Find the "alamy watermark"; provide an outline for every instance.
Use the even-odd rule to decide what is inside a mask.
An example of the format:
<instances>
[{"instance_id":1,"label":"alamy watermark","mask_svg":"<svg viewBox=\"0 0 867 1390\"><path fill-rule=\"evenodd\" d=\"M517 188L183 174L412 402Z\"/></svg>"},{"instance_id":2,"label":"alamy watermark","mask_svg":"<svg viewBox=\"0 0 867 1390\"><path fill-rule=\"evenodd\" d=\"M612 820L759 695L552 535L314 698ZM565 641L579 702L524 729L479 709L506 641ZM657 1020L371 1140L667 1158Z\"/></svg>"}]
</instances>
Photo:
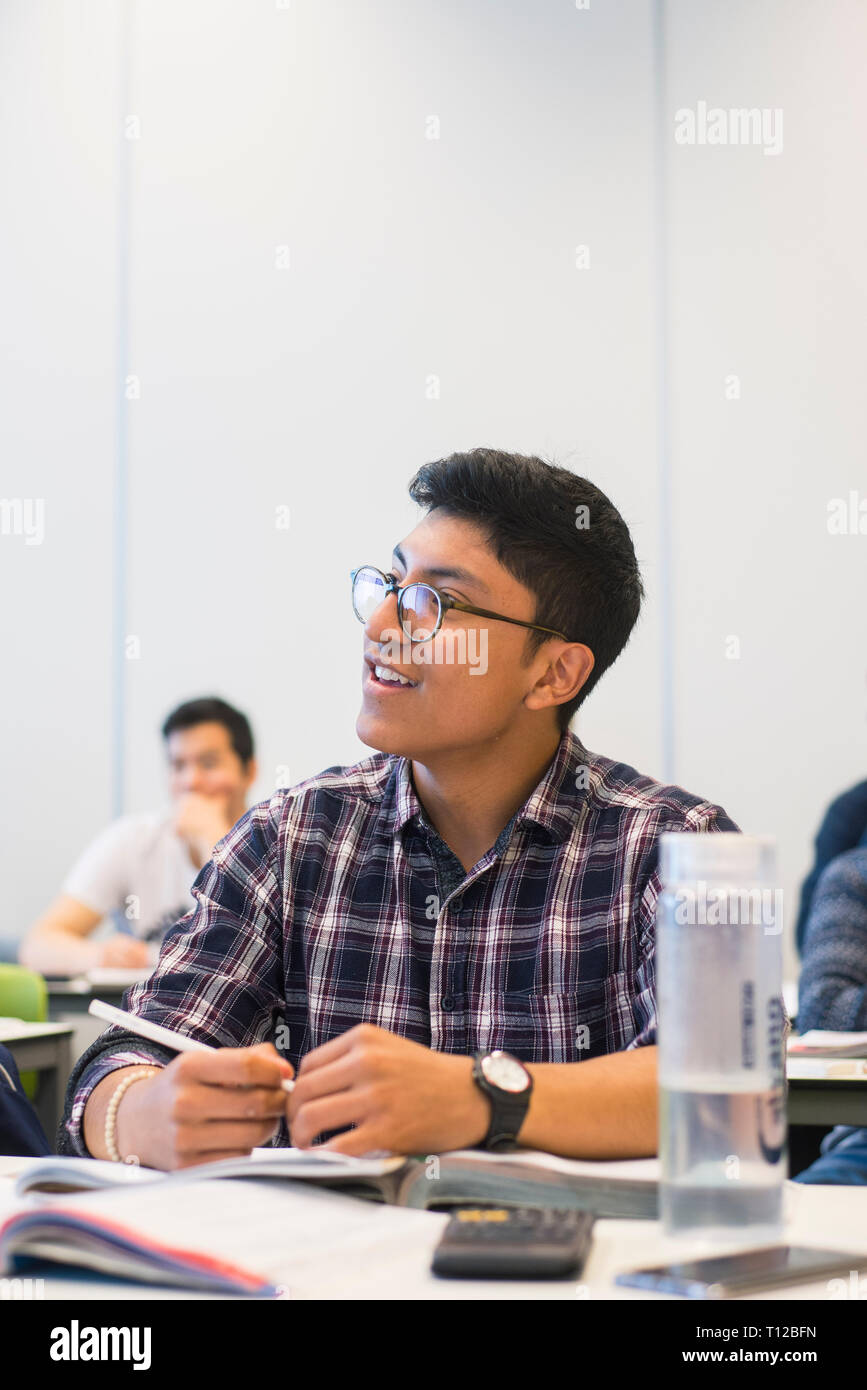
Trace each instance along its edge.
<instances>
[{"instance_id":1,"label":"alamy watermark","mask_svg":"<svg viewBox=\"0 0 867 1390\"><path fill-rule=\"evenodd\" d=\"M674 140L679 145L741 146L746 145L761 147L765 155L779 155L783 149L783 108L726 108L710 107L701 99L694 108L679 108L675 113Z\"/></svg>"},{"instance_id":2,"label":"alamy watermark","mask_svg":"<svg viewBox=\"0 0 867 1390\"><path fill-rule=\"evenodd\" d=\"M383 634L385 640L377 651L382 663L401 667L407 664L416 666L429 665L469 665L471 675L486 674L488 667L488 633L486 628L441 628L433 640L411 640L398 630L386 629Z\"/></svg>"},{"instance_id":3,"label":"alamy watermark","mask_svg":"<svg viewBox=\"0 0 867 1390\"><path fill-rule=\"evenodd\" d=\"M853 489L849 491L847 499L833 498L828 501L826 523L828 533L832 535L867 535L867 497L862 498L858 491Z\"/></svg>"},{"instance_id":4,"label":"alamy watermark","mask_svg":"<svg viewBox=\"0 0 867 1390\"><path fill-rule=\"evenodd\" d=\"M834 1278L827 1281L828 1298L833 1299L848 1299L859 1301L867 1300L867 1281L864 1277L864 1271L853 1269L849 1271L848 1283L844 1278Z\"/></svg>"},{"instance_id":5,"label":"alamy watermark","mask_svg":"<svg viewBox=\"0 0 867 1390\"><path fill-rule=\"evenodd\" d=\"M44 520L45 505L43 498L0 498L0 536L20 536L24 538L24 544L30 546L43 544L45 531Z\"/></svg>"},{"instance_id":6,"label":"alamy watermark","mask_svg":"<svg viewBox=\"0 0 867 1390\"><path fill-rule=\"evenodd\" d=\"M45 1283L44 1278L22 1277L12 1276L0 1278L0 1301L13 1300L24 1301L41 1300L45 1298Z\"/></svg>"},{"instance_id":7,"label":"alamy watermark","mask_svg":"<svg viewBox=\"0 0 867 1390\"><path fill-rule=\"evenodd\" d=\"M132 1361L134 1370L148 1370L151 1365L151 1328L147 1326L83 1326L74 1318L68 1326L59 1325L52 1329L49 1356L54 1361Z\"/></svg>"},{"instance_id":8,"label":"alamy watermark","mask_svg":"<svg viewBox=\"0 0 867 1390\"><path fill-rule=\"evenodd\" d=\"M735 888L731 887L709 887L705 880L697 880L695 885L679 886L674 892L674 919L678 925L746 925L763 926L766 935L779 935L783 928L783 889L760 886Z\"/></svg>"}]
</instances>

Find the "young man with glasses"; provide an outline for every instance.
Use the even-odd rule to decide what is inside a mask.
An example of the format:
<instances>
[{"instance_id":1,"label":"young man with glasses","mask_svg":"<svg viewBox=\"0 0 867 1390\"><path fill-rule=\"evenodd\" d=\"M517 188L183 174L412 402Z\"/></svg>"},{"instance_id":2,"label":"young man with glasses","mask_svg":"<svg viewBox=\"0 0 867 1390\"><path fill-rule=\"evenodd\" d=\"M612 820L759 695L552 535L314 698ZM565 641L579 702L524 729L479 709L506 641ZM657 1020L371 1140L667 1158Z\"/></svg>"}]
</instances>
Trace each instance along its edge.
<instances>
[{"instance_id":1,"label":"young man with glasses","mask_svg":"<svg viewBox=\"0 0 867 1390\"><path fill-rule=\"evenodd\" d=\"M127 1157L169 1169L247 1152L272 1137L304 1147L319 1141L340 1152L431 1152L476 1145L533 1147L585 1157L640 1156L656 1150L657 1118L654 928L657 840L661 832L735 830L720 807L588 751L568 729L571 715L625 646L637 618L643 591L628 527L608 499L588 481L534 458L477 450L422 467L409 488L426 515L395 549L390 572L366 565L352 572L353 605L364 631L359 738L378 752L351 768L332 768L254 807L218 845L193 887L198 906L167 937L156 973L128 995L130 1011L223 1049L178 1055L112 1028L80 1059L71 1079L60 1143L63 1151ZM485 635L485 665L465 659ZM288 1100L279 1082L294 1073L297 1082Z\"/></svg>"}]
</instances>

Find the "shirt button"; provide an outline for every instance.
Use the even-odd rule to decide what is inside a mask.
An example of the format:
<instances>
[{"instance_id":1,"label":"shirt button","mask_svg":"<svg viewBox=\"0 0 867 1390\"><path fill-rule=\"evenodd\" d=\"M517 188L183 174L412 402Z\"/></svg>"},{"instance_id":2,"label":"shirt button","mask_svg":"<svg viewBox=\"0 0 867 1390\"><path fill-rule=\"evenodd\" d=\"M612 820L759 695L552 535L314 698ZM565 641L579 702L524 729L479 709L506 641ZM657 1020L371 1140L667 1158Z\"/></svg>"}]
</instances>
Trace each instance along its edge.
<instances>
[{"instance_id":1,"label":"shirt button","mask_svg":"<svg viewBox=\"0 0 867 1390\"><path fill-rule=\"evenodd\" d=\"M455 1009L455 998L451 995L443 995L440 1001L440 1004L443 1011L450 1012Z\"/></svg>"}]
</instances>

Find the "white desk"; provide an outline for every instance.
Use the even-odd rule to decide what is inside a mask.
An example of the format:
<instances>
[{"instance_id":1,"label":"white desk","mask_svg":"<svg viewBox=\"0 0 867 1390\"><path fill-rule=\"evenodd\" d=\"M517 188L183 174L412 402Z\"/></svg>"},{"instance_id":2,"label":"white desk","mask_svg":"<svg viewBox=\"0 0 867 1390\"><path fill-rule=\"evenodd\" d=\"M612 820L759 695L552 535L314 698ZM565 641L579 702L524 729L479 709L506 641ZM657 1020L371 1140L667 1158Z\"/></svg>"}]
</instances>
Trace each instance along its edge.
<instances>
[{"instance_id":1,"label":"white desk","mask_svg":"<svg viewBox=\"0 0 867 1390\"><path fill-rule=\"evenodd\" d=\"M93 999L100 999L119 1008L123 1007L125 993L136 981L147 977L149 966L146 971L122 970L93 971L94 979L82 976L60 980L51 978L47 982L49 1013L50 1019L70 1025L73 1030L73 1054L75 1058L81 1055L108 1026L105 1021L88 1014L89 1005Z\"/></svg>"},{"instance_id":2,"label":"white desk","mask_svg":"<svg viewBox=\"0 0 867 1390\"><path fill-rule=\"evenodd\" d=\"M581 1281L477 1281L436 1279L430 1272L431 1255L448 1217L441 1214L408 1211L406 1229L398 1240L391 1231L386 1240L377 1241L378 1216L389 1209L376 1208L371 1211L371 1241L362 1249L356 1241L342 1253L331 1244L331 1258L325 1263L294 1264L288 1251L286 1281L292 1288L292 1301L321 1299L350 1300L628 1300L650 1298L683 1303L687 1301L615 1286L615 1273L690 1253L664 1244L657 1221L597 1220L592 1251ZM867 1188L825 1187L788 1183L786 1191L787 1238L791 1243L867 1250ZM202 1298L200 1294L180 1294L175 1290L144 1285L99 1282L84 1275L60 1277L46 1266L44 1298L97 1300ZM821 1283L768 1291L759 1297L764 1300L829 1300L827 1286ZM27 1160L0 1157L0 1220L11 1207L12 1174ZM360 1200L321 1191L313 1199L337 1207ZM39 1278L38 1269L27 1274Z\"/></svg>"}]
</instances>

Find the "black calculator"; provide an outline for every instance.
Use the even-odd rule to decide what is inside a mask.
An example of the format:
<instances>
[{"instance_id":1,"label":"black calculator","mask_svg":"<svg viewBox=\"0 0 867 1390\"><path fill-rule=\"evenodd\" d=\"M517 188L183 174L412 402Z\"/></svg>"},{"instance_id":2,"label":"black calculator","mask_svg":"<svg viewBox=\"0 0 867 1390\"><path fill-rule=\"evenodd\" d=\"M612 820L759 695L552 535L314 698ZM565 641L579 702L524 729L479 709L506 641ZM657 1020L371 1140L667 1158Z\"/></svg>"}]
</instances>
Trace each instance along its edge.
<instances>
[{"instance_id":1,"label":"black calculator","mask_svg":"<svg viewBox=\"0 0 867 1390\"><path fill-rule=\"evenodd\" d=\"M590 1246L595 1214L577 1209L557 1209L481 1207L465 1207L454 1211L434 1253L432 1267L434 1273L444 1277L541 1279L573 1276L581 1272Z\"/></svg>"}]
</instances>

